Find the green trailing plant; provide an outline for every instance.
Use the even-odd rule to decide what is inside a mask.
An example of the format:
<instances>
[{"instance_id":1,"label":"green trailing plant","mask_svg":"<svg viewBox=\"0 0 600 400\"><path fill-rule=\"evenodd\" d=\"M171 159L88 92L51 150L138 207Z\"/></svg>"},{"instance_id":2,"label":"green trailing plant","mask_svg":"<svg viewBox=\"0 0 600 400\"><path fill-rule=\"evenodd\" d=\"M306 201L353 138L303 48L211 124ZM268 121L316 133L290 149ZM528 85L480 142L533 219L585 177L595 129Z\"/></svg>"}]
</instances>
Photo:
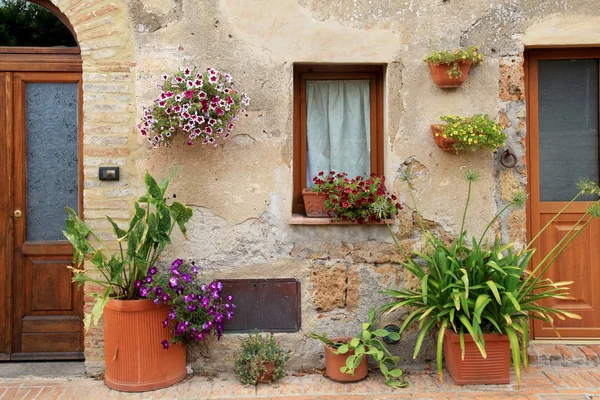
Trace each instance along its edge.
<instances>
[{"instance_id":1,"label":"green trailing plant","mask_svg":"<svg viewBox=\"0 0 600 400\"><path fill-rule=\"evenodd\" d=\"M402 265L411 273L420 279L421 285L415 289L388 290L383 293L393 296L395 300L382 307L382 311L389 313L403 307L411 307L412 311L406 318L400 328L400 334L412 325L417 325L419 333L412 356L417 357L426 334L437 330L437 371L442 381L443 340L446 329L451 329L460 335L460 344L464 358L464 334L470 335L482 356L486 357L484 333L506 334L509 340L516 379L520 386L521 365L528 369L527 353L529 334L529 317L544 321L554 328L554 319L581 318L576 314L542 305L543 300L554 298L568 298L568 285L573 282L554 282L543 275L566 247L581 233L594 217L600 217L600 206L598 201L594 203L575 225L543 258L539 263L528 270L534 251L532 247L545 229L580 196L587 194L600 194L599 186L588 180L579 181L579 194L556 215L547 224L525 248L516 251L514 244L502 244L498 238L491 243L484 239L487 232L498 218L510 207L522 205L526 199L524 192L516 192L510 202L488 224L481 237L468 239L464 226L471 195L472 184L478 177L477 173L469 171L464 174L468 182L468 192L459 236L448 245L425 227L419 211L412 187L413 174L409 167L400 171L400 178L406 181L425 240L425 251L413 253L414 258L406 256ZM396 240L400 252L404 252Z\"/></svg>"},{"instance_id":2,"label":"green trailing plant","mask_svg":"<svg viewBox=\"0 0 600 400\"><path fill-rule=\"evenodd\" d=\"M87 330L93 322L95 326L102 315L104 307L110 299L132 300L141 298L139 282L147 276L149 268L154 266L166 245L171 243L170 237L176 225L187 240L185 223L192 217L192 209L179 202L168 204L165 195L170 179L175 175L176 171L168 178L164 178L159 184L147 171L144 177L147 192L135 202L135 212L129 223L127 230L121 229L108 215L107 218L113 229L119 248L117 252L111 252L104 240L83 221L72 208L65 207L68 217L66 221L66 231L62 232L74 248L73 266L69 267L73 273L73 281L80 287L86 282L103 287L103 294L90 293L95 301L92 312L85 315L84 323ZM84 268L85 261L89 262L88 268ZM97 243L99 248L93 247Z\"/></svg>"},{"instance_id":3,"label":"green trailing plant","mask_svg":"<svg viewBox=\"0 0 600 400\"><path fill-rule=\"evenodd\" d=\"M340 368L340 372L352 375L363 359L363 355L370 355L375 361L379 363L379 367L386 380L386 384L394 388L404 387L408 384L403 378L403 372L398 366L399 356L393 356L387 349L382 340L385 338L396 341L400 339L400 334L396 332L390 332L384 329L376 328L376 323L381 315L375 316L375 312L372 308L369 312L369 321L362 323L362 330L354 337L346 343L342 342L335 342L328 337L326 333L319 335L315 333L310 333L311 338L320 340L326 345L335 349L334 354L347 354L352 352L354 354L349 355L346 361L346 365Z\"/></svg>"},{"instance_id":4,"label":"green trailing plant","mask_svg":"<svg viewBox=\"0 0 600 400\"><path fill-rule=\"evenodd\" d=\"M424 60L425 62L436 65L442 64L452 66L446 73L452 78L458 78L462 76L462 72L459 67L460 63L470 62L474 66L481 64L484 60L484 56L480 53L477 46L472 46L466 49L459 49L436 51L432 50L428 56Z\"/></svg>"},{"instance_id":5,"label":"green trailing plant","mask_svg":"<svg viewBox=\"0 0 600 400\"><path fill-rule=\"evenodd\" d=\"M250 334L242 342L240 350L235 353L235 373L243 384L256 385L260 380L264 378L267 371L267 364L271 364L273 368L272 381L274 382L279 380L285 376L285 364L289 358L289 351L283 350L278 342L272 333L262 337L259 333Z\"/></svg>"},{"instance_id":6,"label":"green trailing plant","mask_svg":"<svg viewBox=\"0 0 600 400\"><path fill-rule=\"evenodd\" d=\"M476 114L471 117L457 116L449 114L439 118L447 124L441 125L441 129L435 135L454 141L453 147L457 151L465 149L474 150L484 148L495 151L506 142L506 136L501 125L494 121L489 119L488 115Z\"/></svg>"}]
</instances>

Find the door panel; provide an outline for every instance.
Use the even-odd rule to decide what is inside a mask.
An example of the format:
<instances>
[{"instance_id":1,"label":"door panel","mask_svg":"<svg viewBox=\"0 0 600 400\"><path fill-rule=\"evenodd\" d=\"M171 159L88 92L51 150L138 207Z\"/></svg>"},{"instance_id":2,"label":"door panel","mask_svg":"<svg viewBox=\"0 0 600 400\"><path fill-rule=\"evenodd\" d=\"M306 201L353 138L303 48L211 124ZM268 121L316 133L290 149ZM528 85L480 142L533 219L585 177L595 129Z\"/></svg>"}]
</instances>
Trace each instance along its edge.
<instances>
[{"instance_id":1,"label":"door panel","mask_svg":"<svg viewBox=\"0 0 600 400\"><path fill-rule=\"evenodd\" d=\"M587 178L598 183L600 170L598 116L600 107L599 102L600 50L537 50L528 52L528 156L530 201L529 208L529 238L534 237L578 192L576 184L580 178ZM563 309L580 315L582 319L555 320L555 324L562 337L568 339L600 339L600 289L600 253L600 221L594 220L586 228L561 254L547 272L547 276L554 281L573 281L569 291L573 299L547 300L544 305ZM574 227L578 230L582 225L576 225L587 209L598 197L583 196L567 208L566 212L550 224L534 245L537 249L533 259L534 266ZM535 338L558 338L548 324L535 320L533 334Z\"/></svg>"},{"instance_id":2,"label":"door panel","mask_svg":"<svg viewBox=\"0 0 600 400\"><path fill-rule=\"evenodd\" d=\"M81 73L38 73L21 72L11 74L14 97L13 119L14 123L13 172L13 209L20 211L20 217L13 219L14 238L13 269L13 291L20 295L13 297L12 359L82 359L83 337L81 318L83 299L82 294L71 281L71 275L67 267L72 262L72 246L61 236L65 218L64 205L80 210L79 182L81 178L78 163L80 149L78 135L81 125Z\"/></svg>"}]
</instances>

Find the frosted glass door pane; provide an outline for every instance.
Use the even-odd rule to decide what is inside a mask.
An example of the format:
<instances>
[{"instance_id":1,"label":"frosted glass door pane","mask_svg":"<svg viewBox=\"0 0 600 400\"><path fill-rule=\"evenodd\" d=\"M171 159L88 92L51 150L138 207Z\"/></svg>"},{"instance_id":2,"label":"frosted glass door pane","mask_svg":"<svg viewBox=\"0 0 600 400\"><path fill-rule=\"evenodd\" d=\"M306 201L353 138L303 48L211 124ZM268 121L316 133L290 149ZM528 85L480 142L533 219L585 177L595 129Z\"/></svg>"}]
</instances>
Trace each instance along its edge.
<instances>
[{"instance_id":1,"label":"frosted glass door pane","mask_svg":"<svg viewBox=\"0 0 600 400\"><path fill-rule=\"evenodd\" d=\"M26 83L26 147L27 199L26 228L28 241L51 240L65 240L61 232L64 228L66 216L63 207L68 206L77 211L78 199L78 83Z\"/></svg>"},{"instance_id":2,"label":"frosted glass door pane","mask_svg":"<svg viewBox=\"0 0 600 400\"><path fill-rule=\"evenodd\" d=\"M598 84L599 68L597 59L580 59L576 60L540 60L538 77L539 91L539 152L540 174L540 201L567 201L572 199L577 192L576 182L581 178L589 178L598 183L599 160L598 155L599 146L598 135ZM590 200L589 197L580 200Z\"/></svg>"}]
</instances>

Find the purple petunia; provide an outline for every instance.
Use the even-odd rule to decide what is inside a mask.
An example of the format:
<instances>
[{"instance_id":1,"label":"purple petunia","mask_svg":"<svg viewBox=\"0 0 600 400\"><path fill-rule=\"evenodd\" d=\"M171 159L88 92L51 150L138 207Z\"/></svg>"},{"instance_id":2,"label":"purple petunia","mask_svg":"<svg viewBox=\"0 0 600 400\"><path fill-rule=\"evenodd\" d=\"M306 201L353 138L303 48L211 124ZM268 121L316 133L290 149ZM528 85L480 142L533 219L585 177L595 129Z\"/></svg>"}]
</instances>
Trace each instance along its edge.
<instances>
[{"instance_id":1,"label":"purple petunia","mask_svg":"<svg viewBox=\"0 0 600 400\"><path fill-rule=\"evenodd\" d=\"M148 287L142 286L140 289L140 296L143 297L147 297L149 292L149 291Z\"/></svg>"},{"instance_id":2,"label":"purple petunia","mask_svg":"<svg viewBox=\"0 0 600 400\"><path fill-rule=\"evenodd\" d=\"M139 288L141 287L143 283L142 280L137 279L136 281L135 279L134 286L135 288Z\"/></svg>"},{"instance_id":3,"label":"purple petunia","mask_svg":"<svg viewBox=\"0 0 600 400\"><path fill-rule=\"evenodd\" d=\"M167 340L163 340L162 339L161 344L165 350L169 348L169 342Z\"/></svg>"},{"instance_id":4,"label":"purple petunia","mask_svg":"<svg viewBox=\"0 0 600 400\"><path fill-rule=\"evenodd\" d=\"M172 276L169 280L169 286L172 288L176 288L178 285L179 281L177 277L176 276Z\"/></svg>"}]
</instances>

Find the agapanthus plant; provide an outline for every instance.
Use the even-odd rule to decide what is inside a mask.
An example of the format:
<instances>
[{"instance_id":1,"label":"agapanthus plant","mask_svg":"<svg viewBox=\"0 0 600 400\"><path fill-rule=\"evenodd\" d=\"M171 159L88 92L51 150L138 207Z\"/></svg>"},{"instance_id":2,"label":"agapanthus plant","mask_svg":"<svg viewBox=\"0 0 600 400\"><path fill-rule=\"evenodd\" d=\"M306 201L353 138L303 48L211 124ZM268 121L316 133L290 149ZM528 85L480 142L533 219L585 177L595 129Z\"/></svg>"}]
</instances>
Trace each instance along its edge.
<instances>
[{"instance_id":1,"label":"agapanthus plant","mask_svg":"<svg viewBox=\"0 0 600 400\"><path fill-rule=\"evenodd\" d=\"M247 95L234 89L232 76L209 67L205 72L200 72L195 68L184 68L173 75L163 74L164 83L158 86L161 91L158 97L150 108L145 108L141 124L137 126L142 136L146 138L154 148L168 145L175 135L183 135L187 144L192 145L196 142L217 146L216 139L220 137L225 138L229 137L239 114L245 113L245 108L249 105L250 99Z\"/></svg>"},{"instance_id":2,"label":"agapanthus plant","mask_svg":"<svg viewBox=\"0 0 600 400\"><path fill-rule=\"evenodd\" d=\"M195 262L186 263L179 259L175 259L168 271L164 272L158 270L156 266L150 268L146 277L135 282L140 291L141 296L153 300L155 304L162 304L171 306L168 317L163 322L164 327L171 330L173 334L172 342L192 343L203 340L212 333L221 337L225 320L232 319L234 307L233 296L223 294L223 284L219 282L213 282L207 285L199 282L197 276L199 269ZM169 343L166 339L161 342L165 349L169 348Z\"/></svg>"},{"instance_id":3,"label":"agapanthus plant","mask_svg":"<svg viewBox=\"0 0 600 400\"><path fill-rule=\"evenodd\" d=\"M318 193L325 193L328 197L324 204L331 217L340 220L354 221L359 223L376 222L389 218L393 218L402 208L396 196L387 192L385 185L385 176L378 176L373 173L368 177L358 176L352 179L348 178L347 174L330 171L327 176L322 170L313 180L312 190Z\"/></svg>"}]
</instances>

